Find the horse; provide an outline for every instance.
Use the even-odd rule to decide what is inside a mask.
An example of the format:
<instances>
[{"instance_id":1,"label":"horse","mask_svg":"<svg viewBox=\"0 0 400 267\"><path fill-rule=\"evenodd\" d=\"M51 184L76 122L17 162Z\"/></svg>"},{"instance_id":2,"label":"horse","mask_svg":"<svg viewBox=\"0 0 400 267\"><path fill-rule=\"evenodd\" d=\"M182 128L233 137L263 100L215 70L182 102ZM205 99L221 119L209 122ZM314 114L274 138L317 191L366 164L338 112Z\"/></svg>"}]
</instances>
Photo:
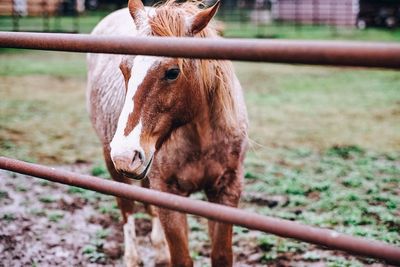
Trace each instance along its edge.
<instances>
[{"instance_id":1,"label":"horse","mask_svg":"<svg viewBox=\"0 0 400 267\"><path fill-rule=\"evenodd\" d=\"M174 58L136 55L87 54L88 71L87 102L92 124L101 142L107 167L114 180L130 184L135 180L141 180L141 185L156 190L188 197L192 192L203 191L210 202L237 208L243 185L243 163L248 143L247 133L248 119L241 86L230 61ZM113 35L117 41L119 36L133 36L188 37L195 42L197 38L220 38L211 22L218 9L219 3L207 8L194 1L179 3L172 0L153 8L144 7L140 0L130 0L127 8L119 10L107 16L93 30L92 35ZM152 230L150 238L156 252L156 263L172 266L193 266L188 247L188 230L186 214L147 205L146 210L152 215ZM211 244L211 266L233 266L232 241L232 225L209 220L208 227ZM125 247L124 260L127 266L137 266L140 262L135 241L134 203L125 199L116 199L122 214Z\"/></svg>"}]
</instances>

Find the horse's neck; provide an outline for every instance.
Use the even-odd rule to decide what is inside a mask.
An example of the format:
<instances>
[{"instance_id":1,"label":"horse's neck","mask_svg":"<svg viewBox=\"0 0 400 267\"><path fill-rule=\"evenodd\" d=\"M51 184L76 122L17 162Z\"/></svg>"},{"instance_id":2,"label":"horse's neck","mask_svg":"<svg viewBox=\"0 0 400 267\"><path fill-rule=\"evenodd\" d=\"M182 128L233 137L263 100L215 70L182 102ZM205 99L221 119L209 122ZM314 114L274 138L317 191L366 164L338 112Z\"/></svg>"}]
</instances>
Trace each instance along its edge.
<instances>
[{"instance_id":1,"label":"horse's neck","mask_svg":"<svg viewBox=\"0 0 400 267\"><path fill-rule=\"evenodd\" d=\"M187 130L192 131L192 136L197 136L198 145L203 149L205 149L213 145L214 142L218 140L215 139L215 133L224 127L224 126L216 121L213 121L211 114L210 115L211 110L206 110L208 111L201 112L200 116L199 116L192 122L190 126L192 126Z\"/></svg>"},{"instance_id":2,"label":"horse's neck","mask_svg":"<svg viewBox=\"0 0 400 267\"><path fill-rule=\"evenodd\" d=\"M239 86L239 88L232 88L233 93L234 92L232 101L240 116L234 118L238 121L236 121L229 123L230 119L226 118L227 114L223 111L223 107L218 102L210 103L204 103L202 108L194 120L183 130L192 138L196 135L198 144L202 149L206 149L222 142L228 142L239 137L241 137L247 128L247 120L246 109L242 110L244 106L242 100L240 84L231 83L235 86Z\"/></svg>"},{"instance_id":3,"label":"horse's neck","mask_svg":"<svg viewBox=\"0 0 400 267\"><path fill-rule=\"evenodd\" d=\"M225 136L226 132L220 130L222 127L215 127L215 123L213 126L208 120L195 120L179 128L173 132L169 142L167 146L170 149L174 148L181 152L185 151L189 151L191 153L195 151L198 152L203 152L208 150L213 147L222 142L222 140L226 140Z\"/></svg>"}]
</instances>

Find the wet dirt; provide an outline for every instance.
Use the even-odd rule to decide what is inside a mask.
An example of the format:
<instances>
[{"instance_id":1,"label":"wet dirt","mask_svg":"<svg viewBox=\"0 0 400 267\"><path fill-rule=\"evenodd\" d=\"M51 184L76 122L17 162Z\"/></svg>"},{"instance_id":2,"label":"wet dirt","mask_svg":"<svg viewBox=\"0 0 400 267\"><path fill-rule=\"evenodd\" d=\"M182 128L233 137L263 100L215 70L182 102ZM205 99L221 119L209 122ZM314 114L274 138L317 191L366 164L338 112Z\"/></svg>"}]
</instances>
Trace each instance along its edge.
<instances>
[{"instance_id":1,"label":"wet dirt","mask_svg":"<svg viewBox=\"0 0 400 267\"><path fill-rule=\"evenodd\" d=\"M113 197L102 195L88 191L84 191L68 186L52 183L27 176L0 171L0 266L123 266L123 238L122 225ZM265 247L259 246L259 232L244 229L241 233L235 232L234 241L235 266L327 266L326 262L310 258L304 260L304 253L290 252L281 253L272 261L265 258ZM206 232L207 220L193 216L189 216L190 236L190 248L196 266L210 266L210 244ZM144 266L154 266L154 254L149 237L151 226L150 220L145 215L143 205L136 205L140 215L136 219L136 226L138 249ZM250 205L264 205L272 207L283 205L287 202L287 198L280 196L274 196L270 198L260 195L252 195L246 194L243 199ZM81 173L90 173L91 165L84 163L58 167L60 168ZM347 258L344 253L328 251L321 248L313 247L313 253L320 255L340 255ZM374 266L383 266L379 264Z\"/></svg>"}]
</instances>

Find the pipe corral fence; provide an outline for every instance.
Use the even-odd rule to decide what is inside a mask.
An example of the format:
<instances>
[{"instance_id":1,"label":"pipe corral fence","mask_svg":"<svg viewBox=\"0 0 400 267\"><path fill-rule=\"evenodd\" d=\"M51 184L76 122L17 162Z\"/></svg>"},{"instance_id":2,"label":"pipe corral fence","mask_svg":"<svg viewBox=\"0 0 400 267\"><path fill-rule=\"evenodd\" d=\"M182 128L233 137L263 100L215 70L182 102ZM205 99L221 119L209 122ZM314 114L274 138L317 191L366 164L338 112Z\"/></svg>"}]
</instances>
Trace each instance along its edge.
<instances>
[{"instance_id":1,"label":"pipe corral fence","mask_svg":"<svg viewBox=\"0 0 400 267\"><path fill-rule=\"evenodd\" d=\"M16 0L2 0L0 3L0 16L10 17L12 21L12 31L40 31L49 32L53 31L60 32L66 32L61 26L61 18L68 16L72 18L73 20L72 30L67 32L73 33L79 32L79 16L85 9L85 1L83 0L68 1L60 0L28 0L24 1ZM26 27L19 21L24 19L24 17L34 17L41 18L42 22L42 27L34 28L36 27ZM51 19L55 20L52 28L51 26Z\"/></svg>"},{"instance_id":2,"label":"pipe corral fence","mask_svg":"<svg viewBox=\"0 0 400 267\"><path fill-rule=\"evenodd\" d=\"M79 52L122 54L133 54L210 59L225 59L249 61L321 65L328 65L400 69L400 44L353 42L301 41L210 39L196 39L194 43L193 38L133 37L104 37L84 35L32 33L22 33L0 32L0 47ZM4 157L0 157L0 169L16 172L56 182L79 187L131 200L142 202L169 209L201 216L213 220L237 225L252 229L323 246L327 248L345 251L352 254L378 259L390 264L400 265L400 248L383 242L354 237L331 230L314 227L287 220L264 216L238 209L183 197L86 175L69 172Z\"/></svg>"}]
</instances>

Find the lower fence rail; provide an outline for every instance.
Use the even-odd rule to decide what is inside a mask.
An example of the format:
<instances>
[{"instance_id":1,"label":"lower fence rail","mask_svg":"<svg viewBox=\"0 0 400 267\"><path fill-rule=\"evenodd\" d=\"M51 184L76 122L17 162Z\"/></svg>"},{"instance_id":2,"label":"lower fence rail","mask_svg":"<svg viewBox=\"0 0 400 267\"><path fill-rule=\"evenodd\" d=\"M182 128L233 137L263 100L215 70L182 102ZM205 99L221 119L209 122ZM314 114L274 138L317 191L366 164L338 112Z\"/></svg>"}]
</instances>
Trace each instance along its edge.
<instances>
[{"instance_id":1,"label":"lower fence rail","mask_svg":"<svg viewBox=\"0 0 400 267\"><path fill-rule=\"evenodd\" d=\"M353 254L382 260L390 264L400 265L400 247L390 245L383 242L354 237L331 230L309 226L291 221L260 215L239 209L192 199L148 189L137 186L125 184L92 176L65 171L4 157L0 157L0 169L11 171L36 177L60 183L79 187L127 199L147 203L164 208L192 214L204 217L213 220L242 226L247 228L277 235L282 237L291 238L310 243L323 246L330 249L341 250Z\"/></svg>"}]
</instances>

